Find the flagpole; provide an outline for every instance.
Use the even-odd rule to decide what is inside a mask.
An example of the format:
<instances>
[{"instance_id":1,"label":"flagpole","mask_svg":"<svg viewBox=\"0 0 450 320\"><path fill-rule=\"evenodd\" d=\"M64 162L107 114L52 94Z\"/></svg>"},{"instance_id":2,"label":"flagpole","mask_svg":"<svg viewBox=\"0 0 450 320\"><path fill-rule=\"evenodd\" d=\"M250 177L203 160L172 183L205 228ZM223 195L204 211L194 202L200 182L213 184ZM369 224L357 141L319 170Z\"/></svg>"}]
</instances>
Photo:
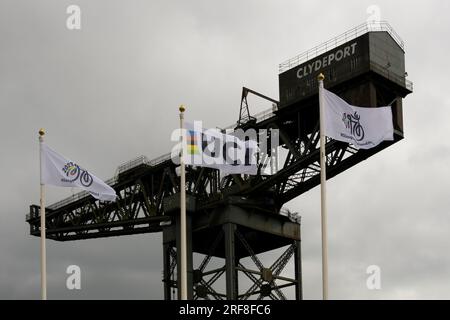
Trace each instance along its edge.
<instances>
[{"instance_id":1,"label":"flagpole","mask_svg":"<svg viewBox=\"0 0 450 320\"><path fill-rule=\"evenodd\" d=\"M324 116L324 105L323 96L324 82L325 77L321 72L318 77L319 89L320 130L320 146L321 190L321 222L322 244L322 288L323 300L328 300L328 257L327 234L327 217L326 194L326 159L325 142L324 125L325 121Z\"/></svg>"},{"instance_id":2,"label":"flagpole","mask_svg":"<svg viewBox=\"0 0 450 320\"><path fill-rule=\"evenodd\" d=\"M45 209L45 186L42 181L42 147L44 140L45 131L41 128L39 131L40 156L40 219L41 241L41 300L47 300L46 262L46 232Z\"/></svg>"},{"instance_id":3,"label":"flagpole","mask_svg":"<svg viewBox=\"0 0 450 320\"><path fill-rule=\"evenodd\" d=\"M181 259L181 273L180 278L181 296L181 300L187 300L187 256L186 233L186 199L185 176L184 149L186 144L184 130L184 116L185 108L182 104L179 108L180 114L180 128L182 136L182 145L180 159L180 229Z\"/></svg>"}]
</instances>

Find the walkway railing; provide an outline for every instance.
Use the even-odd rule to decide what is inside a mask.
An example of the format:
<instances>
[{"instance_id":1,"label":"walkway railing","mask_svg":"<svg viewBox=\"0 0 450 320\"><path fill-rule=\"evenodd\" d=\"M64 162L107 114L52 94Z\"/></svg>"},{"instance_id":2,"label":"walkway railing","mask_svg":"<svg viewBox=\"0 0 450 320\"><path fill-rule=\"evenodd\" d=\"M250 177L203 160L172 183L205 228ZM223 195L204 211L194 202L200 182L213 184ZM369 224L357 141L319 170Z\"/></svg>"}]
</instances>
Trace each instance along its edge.
<instances>
[{"instance_id":1,"label":"walkway railing","mask_svg":"<svg viewBox=\"0 0 450 320\"><path fill-rule=\"evenodd\" d=\"M322 54L337 47L362 35L374 31L387 31L400 47L404 50L404 42L391 26L385 21L373 21L364 23L347 31L342 34L327 41L309 50L283 62L279 66L279 73L282 73Z\"/></svg>"}]
</instances>

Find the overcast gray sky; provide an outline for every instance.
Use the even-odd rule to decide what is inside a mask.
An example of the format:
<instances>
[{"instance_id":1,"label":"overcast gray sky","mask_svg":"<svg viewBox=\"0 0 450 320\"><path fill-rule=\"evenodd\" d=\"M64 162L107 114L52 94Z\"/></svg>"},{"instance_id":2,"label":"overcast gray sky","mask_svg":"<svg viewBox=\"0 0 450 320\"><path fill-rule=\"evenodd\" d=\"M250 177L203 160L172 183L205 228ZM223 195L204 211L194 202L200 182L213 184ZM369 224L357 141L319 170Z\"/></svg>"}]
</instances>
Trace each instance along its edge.
<instances>
[{"instance_id":1,"label":"overcast gray sky","mask_svg":"<svg viewBox=\"0 0 450 320\"><path fill-rule=\"evenodd\" d=\"M0 0L0 151L0 299L40 299L39 239L31 236L25 218L29 204L39 202L39 177L37 131L41 126L47 129L46 141L52 148L82 164L103 179L112 178L118 165L141 154L154 158L171 151L170 133L178 124L177 105L187 104L187 119L202 119L206 127L224 126L237 121L242 85L278 99L278 64L367 20L366 8L375 3L381 10L381 19L389 21L406 43L406 70L414 84L414 93L404 100L405 139L328 182L330 297L336 299L450 299L450 146L446 138L450 135L450 101L448 89L450 19L446 16L450 8L449 1L142 1L62 1ZM61 243L48 241L48 295L50 299L163 299L161 234L144 235ZM319 189L315 188L286 205L302 214L302 233L304 298L318 300L321 296L320 206ZM82 291L70 291L65 288L66 268L72 264L80 265L82 273ZM371 291L366 288L366 267L374 264L381 267L382 289ZM72 4L80 6L82 15L81 30L68 30L66 8ZM50 204L71 194L72 190L48 187L47 197ZM250 105L252 113L263 110L257 105Z\"/></svg>"}]
</instances>

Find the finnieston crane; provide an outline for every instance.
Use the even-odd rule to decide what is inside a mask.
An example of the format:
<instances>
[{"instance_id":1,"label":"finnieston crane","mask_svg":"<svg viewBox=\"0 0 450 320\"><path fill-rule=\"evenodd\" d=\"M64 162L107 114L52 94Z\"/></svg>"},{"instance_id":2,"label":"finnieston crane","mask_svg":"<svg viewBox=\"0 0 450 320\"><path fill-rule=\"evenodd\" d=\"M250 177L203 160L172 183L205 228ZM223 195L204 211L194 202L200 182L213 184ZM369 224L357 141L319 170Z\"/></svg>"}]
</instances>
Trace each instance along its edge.
<instances>
[{"instance_id":1,"label":"finnieston crane","mask_svg":"<svg viewBox=\"0 0 450 320\"><path fill-rule=\"evenodd\" d=\"M406 79L404 43L388 23L362 24L327 42L281 64L279 78L280 102L243 87L239 118L233 129L279 129L279 146L277 150L271 149L262 160L263 164L278 155L278 170L272 175L233 175L220 178L218 170L201 167L187 167L186 174L188 244L188 299L286 299L285 290L290 287L295 289L295 299L302 299L301 241L299 216L283 208L284 204L320 184L318 88L317 76L320 71L326 75L325 86L352 104L369 107L392 105L394 126L394 141L386 141L370 150L359 150L348 144L330 139L326 140L327 179L331 178L403 139L402 99L412 92L412 83ZM118 199L115 203L98 202L85 191L49 206L46 213L47 237L57 241L69 241L145 233L162 232L164 268L163 282L165 299L174 299L173 293L178 286L179 256L176 249L179 241L179 197L180 187L175 165L168 154L153 160L141 156L118 167L118 174L107 182L117 191ZM271 109L253 116L249 114L248 94L259 96L273 105ZM39 206L31 205L27 220L31 235L40 236ZM262 252L287 247L270 266L264 265L259 257ZM284 276L285 267L293 257L295 270ZM199 265L194 266L193 253L204 257ZM250 258L253 266L244 263L243 258ZM245 281L251 285L244 288Z\"/></svg>"}]
</instances>

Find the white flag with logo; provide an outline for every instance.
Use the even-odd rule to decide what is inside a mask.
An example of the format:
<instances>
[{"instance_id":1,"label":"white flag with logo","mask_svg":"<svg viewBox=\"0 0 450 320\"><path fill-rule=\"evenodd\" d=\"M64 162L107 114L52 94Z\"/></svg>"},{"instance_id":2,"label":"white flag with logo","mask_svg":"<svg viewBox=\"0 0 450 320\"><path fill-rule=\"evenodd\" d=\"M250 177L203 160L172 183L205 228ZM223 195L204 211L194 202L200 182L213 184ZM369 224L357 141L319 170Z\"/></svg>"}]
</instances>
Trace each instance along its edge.
<instances>
[{"instance_id":1,"label":"white flag with logo","mask_svg":"<svg viewBox=\"0 0 450 320\"><path fill-rule=\"evenodd\" d=\"M46 145L47 144L41 143L41 183L51 185L65 187L78 187L87 191L94 197L102 201L115 201L117 196L115 190L104 182L74 162L65 158Z\"/></svg>"},{"instance_id":2,"label":"white flag with logo","mask_svg":"<svg viewBox=\"0 0 450 320\"><path fill-rule=\"evenodd\" d=\"M371 108L352 106L335 94L323 88L325 127L325 135L339 141L347 142L353 144L356 148L367 149L375 147L384 140L393 140L393 128L392 111L390 106Z\"/></svg>"},{"instance_id":3,"label":"white flag with logo","mask_svg":"<svg viewBox=\"0 0 450 320\"><path fill-rule=\"evenodd\" d=\"M208 129L206 130L201 127L201 122L195 122L194 124L190 123L185 123L186 135L186 142L184 152L183 151L185 164L193 165L203 167L208 167L220 170L222 175L233 174L243 174L256 175L258 169L256 156L258 149L257 142L253 140L244 141L230 134L224 134L217 129Z\"/></svg>"}]
</instances>

